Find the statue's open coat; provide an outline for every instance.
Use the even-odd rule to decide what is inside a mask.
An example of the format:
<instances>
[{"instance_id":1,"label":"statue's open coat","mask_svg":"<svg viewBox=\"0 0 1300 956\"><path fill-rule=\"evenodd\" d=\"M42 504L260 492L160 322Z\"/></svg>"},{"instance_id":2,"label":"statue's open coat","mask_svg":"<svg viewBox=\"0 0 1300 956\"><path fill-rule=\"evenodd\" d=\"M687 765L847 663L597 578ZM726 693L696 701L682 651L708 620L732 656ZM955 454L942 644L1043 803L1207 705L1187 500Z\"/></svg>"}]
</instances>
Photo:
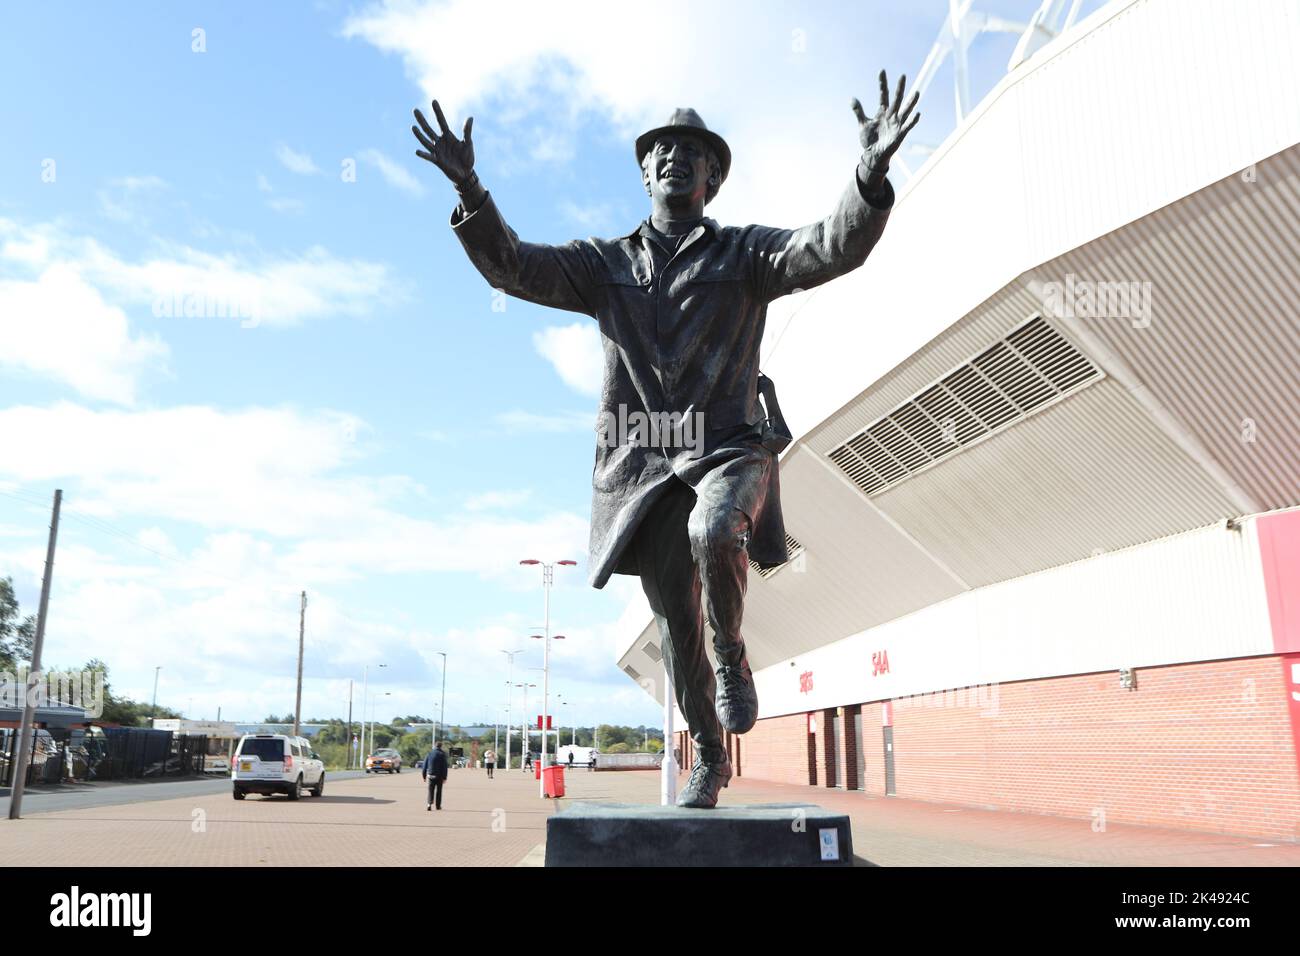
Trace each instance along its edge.
<instances>
[{"instance_id":1,"label":"statue's open coat","mask_svg":"<svg viewBox=\"0 0 1300 956\"><path fill-rule=\"evenodd\" d=\"M450 221L475 266L492 286L525 300L594 317L599 323L604 353L604 377L599 408L606 421L623 421L632 413L703 413L705 458L720 448L753 441L764 416L758 398L758 360L768 303L781 296L820 285L861 265L883 232L894 198L887 181L880 197L868 202L856 176L828 218L795 230L760 226L724 227L706 217L671 257L651 250L647 223L618 240L588 239L555 246L522 242L505 222L490 196L470 215L458 206ZM651 504L679 477L694 484L702 463L689 448L671 449L598 441L594 468L590 552L590 583L602 588L612 573L637 574L633 551L626 547ZM748 554L761 565L779 564L787 559L775 461L762 514L755 516Z\"/></svg>"}]
</instances>

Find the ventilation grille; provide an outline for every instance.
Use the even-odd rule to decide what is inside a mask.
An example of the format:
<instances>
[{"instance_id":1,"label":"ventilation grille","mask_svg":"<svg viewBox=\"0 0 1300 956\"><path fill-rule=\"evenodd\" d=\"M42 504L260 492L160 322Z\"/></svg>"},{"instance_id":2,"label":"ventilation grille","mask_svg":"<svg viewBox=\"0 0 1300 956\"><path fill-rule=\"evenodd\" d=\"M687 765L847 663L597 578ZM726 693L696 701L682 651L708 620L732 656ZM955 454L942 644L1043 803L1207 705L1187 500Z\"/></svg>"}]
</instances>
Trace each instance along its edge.
<instances>
[{"instance_id":1,"label":"ventilation grille","mask_svg":"<svg viewBox=\"0 0 1300 956\"><path fill-rule=\"evenodd\" d=\"M1101 378L1102 371L1041 317L1036 317L830 452L828 456L866 495L876 494L951 454L1011 424L1072 391Z\"/></svg>"},{"instance_id":2,"label":"ventilation grille","mask_svg":"<svg viewBox=\"0 0 1300 956\"><path fill-rule=\"evenodd\" d=\"M639 682L641 675L632 667L629 665L623 668L629 677L633 680Z\"/></svg>"},{"instance_id":3,"label":"ventilation grille","mask_svg":"<svg viewBox=\"0 0 1300 956\"><path fill-rule=\"evenodd\" d=\"M642 649L646 656L655 663L660 663L662 659L662 655L660 647L650 640L643 644Z\"/></svg>"},{"instance_id":4,"label":"ventilation grille","mask_svg":"<svg viewBox=\"0 0 1300 956\"><path fill-rule=\"evenodd\" d=\"M779 565L763 568L752 560L749 561L751 569L765 579L770 577L783 568L795 562L798 557L803 553L804 549L803 545L787 532L785 540L788 556L787 562Z\"/></svg>"}]
</instances>

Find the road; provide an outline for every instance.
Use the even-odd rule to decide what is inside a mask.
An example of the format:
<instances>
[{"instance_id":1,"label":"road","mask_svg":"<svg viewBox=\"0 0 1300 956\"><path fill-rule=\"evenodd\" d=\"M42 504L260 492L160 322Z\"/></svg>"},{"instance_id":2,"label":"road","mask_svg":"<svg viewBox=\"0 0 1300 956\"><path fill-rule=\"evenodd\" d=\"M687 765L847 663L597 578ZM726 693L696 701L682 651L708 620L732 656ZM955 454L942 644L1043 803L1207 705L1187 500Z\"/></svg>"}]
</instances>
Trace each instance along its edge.
<instances>
[{"instance_id":1,"label":"road","mask_svg":"<svg viewBox=\"0 0 1300 956\"><path fill-rule=\"evenodd\" d=\"M418 774L330 776L323 798L252 797L234 802L227 779L106 787L99 793L45 794L25 799L23 820L0 820L0 847L7 865L254 866L383 864L390 865L511 866L541 862L547 817L561 804L576 801L657 803L658 775L651 772L569 772L565 801L541 800L532 775L499 772L493 781L481 770L453 770L445 789L443 811L425 811L425 790ZM1300 866L1300 845L1224 835L1111 824L1100 833L1086 820L992 811L736 778L723 794L726 804L812 802L851 815L855 852L863 863L887 866Z\"/></svg>"},{"instance_id":2,"label":"road","mask_svg":"<svg viewBox=\"0 0 1300 956\"><path fill-rule=\"evenodd\" d=\"M68 785L52 789L27 789L23 796L23 814L126 804L212 795L228 795L231 787L228 773L199 779L191 778L163 781L126 781L89 785ZM10 802L10 788L2 788L0 792L0 817L7 818ZM363 771L336 771L329 774L329 781L364 776Z\"/></svg>"}]
</instances>

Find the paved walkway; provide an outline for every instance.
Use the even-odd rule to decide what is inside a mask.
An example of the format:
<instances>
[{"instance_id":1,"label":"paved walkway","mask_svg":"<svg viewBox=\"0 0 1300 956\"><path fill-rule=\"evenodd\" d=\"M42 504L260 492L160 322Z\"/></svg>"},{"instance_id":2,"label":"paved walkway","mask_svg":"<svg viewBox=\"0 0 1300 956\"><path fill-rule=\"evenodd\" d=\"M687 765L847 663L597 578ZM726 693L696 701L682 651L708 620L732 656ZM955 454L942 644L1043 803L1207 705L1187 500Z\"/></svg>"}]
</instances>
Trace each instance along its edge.
<instances>
[{"instance_id":1,"label":"paved walkway","mask_svg":"<svg viewBox=\"0 0 1300 956\"><path fill-rule=\"evenodd\" d=\"M135 803L91 804L42 812L37 799L24 800L24 820L0 820L0 853L7 865L144 866L191 865L393 865L507 866L540 863L546 820L557 802L538 798L536 780L516 771L488 780L481 770L455 770L445 789L443 811L426 812L419 773L329 780L323 798L304 797L295 803L279 797L231 800L228 786L215 793L192 793L159 799L160 790ZM1006 866L1060 865L1077 866L1300 866L1300 845L1114 824L1103 833L1094 833L1088 821L971 809L738 779L722 795L726 803L814 803L851 814L855 854L877 865ZM567 801L658 803L658 774L645 772L595 773L579 770L567 775Z\"/></svg>"}]
</instances>

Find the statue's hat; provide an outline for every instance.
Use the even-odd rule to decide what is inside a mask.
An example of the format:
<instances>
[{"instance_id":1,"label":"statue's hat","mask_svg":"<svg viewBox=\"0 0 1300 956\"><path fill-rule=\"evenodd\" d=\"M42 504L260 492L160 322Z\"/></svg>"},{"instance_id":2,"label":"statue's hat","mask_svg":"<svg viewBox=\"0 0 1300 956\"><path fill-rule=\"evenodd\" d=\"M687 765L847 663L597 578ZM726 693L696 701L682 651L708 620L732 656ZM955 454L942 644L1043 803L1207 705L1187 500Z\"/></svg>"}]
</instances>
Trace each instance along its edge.
<instances>
[{"instance_id":1,"label":"statue's hat","mask_svg":"<svg viewBox=\"0 0 1300 956\"><path fill-rule=\"evenodd\" d=\"M677 108L672 114L667 124L647 131L637 138L635 146L638 164L642 163L646 154L652 147L657 137L667 132L690 133L706 140L716 152L721 165L721 179L718 186L727 178L731 163L731 152L725 140L719 135L708 129L704 121L693 108Z\"/></svg>"}]
</instances>

